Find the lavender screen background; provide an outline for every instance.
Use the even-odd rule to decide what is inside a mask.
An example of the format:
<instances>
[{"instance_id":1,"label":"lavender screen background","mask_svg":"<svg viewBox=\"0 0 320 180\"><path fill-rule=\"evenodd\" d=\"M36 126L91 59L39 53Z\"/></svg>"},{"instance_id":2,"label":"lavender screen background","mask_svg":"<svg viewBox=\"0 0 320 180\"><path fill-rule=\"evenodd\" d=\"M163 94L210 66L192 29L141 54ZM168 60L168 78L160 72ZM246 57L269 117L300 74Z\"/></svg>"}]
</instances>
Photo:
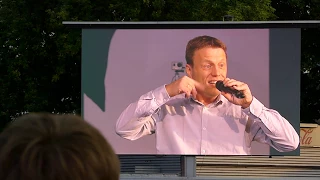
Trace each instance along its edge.
<instances>
[{"instance_id":1,"label":"lavender screen background","mask_svg":"<svg viewBox=\"0 0 320 180\"><path fill-rule=\"evenodd\" d=\"M217 38L221 40L227 45L228 61L228 77L236 79L247 83L252 91L253 95L267 107L269 107L269 29L226 29L204 30L145 30L117 30L112 38L109 51L108 64L104 83L106 100L105 103L105 111L101 110L89 97L84 94L83 103L84 110L83 114L85 119L101 131L111 144L115 150L117 154L156 154L155 143L155 135L147 136L135 141L129 141L118 136L115 132L115 126L117 119L122 111L132 102L136 101L143 94L164 84L170 83L174 75L174 71L171 68L171 62L181 62L185 63L184 55L187 42L194 37L201 35L209 35ZM253 150L253 154L262 155L268 155L270 150L269 146L256 143L254 143Z\"/></svg>"}]
</instances>

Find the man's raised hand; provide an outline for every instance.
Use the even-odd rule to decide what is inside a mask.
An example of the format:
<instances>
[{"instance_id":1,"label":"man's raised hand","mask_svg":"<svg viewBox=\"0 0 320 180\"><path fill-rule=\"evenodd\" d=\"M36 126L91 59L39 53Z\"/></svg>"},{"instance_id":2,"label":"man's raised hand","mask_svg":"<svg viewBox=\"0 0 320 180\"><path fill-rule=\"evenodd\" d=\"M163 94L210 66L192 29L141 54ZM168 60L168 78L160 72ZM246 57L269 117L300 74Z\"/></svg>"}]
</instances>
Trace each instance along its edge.
<instances>
[{"instance_id":1,"label":"man's raised hand","mask_svg":"<svg viewBox=\"0 0 320 180\"><path fill-rule=\"evenodd\" d=\"M185 93L186 97L187 98L192 97L190 96L196 97L197 93L198 90L202 90L203 89L202 85L198 82L192 79L187 76L183 76L177 80L167 85L166 84L166 89L170 97L173 97L179 94Z\"/></svg>"}]
</instances>

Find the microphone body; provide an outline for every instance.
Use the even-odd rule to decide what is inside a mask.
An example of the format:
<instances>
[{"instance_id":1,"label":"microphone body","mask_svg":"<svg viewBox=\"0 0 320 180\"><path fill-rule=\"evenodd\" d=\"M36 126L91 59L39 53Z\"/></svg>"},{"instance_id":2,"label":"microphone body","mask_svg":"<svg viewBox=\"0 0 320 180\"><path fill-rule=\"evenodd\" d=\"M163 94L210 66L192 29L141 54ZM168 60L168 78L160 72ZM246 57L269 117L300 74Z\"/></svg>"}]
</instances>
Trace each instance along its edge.
<instances>
[{"instance_id":1,"label":"microphone body","mask_svg":"<svg viewBox=\"0 0 320 180\"><path fill-rule=\"evenodd\" d=\"M229 87L224 86L223 82L221 81L217 81L216 83L216 87L219 91L232 94L236 97L240 99L244 98L245 97L243 93L243 92L233 89Z\"/></svg>"}]
</instances>

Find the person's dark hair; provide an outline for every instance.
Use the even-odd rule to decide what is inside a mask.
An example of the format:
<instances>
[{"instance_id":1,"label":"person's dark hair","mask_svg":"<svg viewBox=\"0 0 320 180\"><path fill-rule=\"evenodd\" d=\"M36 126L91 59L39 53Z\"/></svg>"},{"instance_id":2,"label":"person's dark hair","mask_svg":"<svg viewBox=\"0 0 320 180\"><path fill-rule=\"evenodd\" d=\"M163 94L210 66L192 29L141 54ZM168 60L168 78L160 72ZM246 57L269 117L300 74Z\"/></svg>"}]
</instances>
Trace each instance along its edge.
<instances>
[{"instance_id":1,"label":"person's dark hair","mask_svg":"<svg viewBox=\"0 0 320 180\"><path fill-rule=\"evenodd\" d=\"M218 39L217 38L205 35L203 36L199 36L194 38L189 41L186 47L186 52L185 57L187 64L192 65L193 65L193 58L195 51L206 47L221 48L225 51L226 54L227 49L226 45L221 41Z\"/></svg>"},{"instance_id":2,"label":"person's dark hair","mask_svg":"<svg viewBox=\"0 0 320 180\"><path fill-rule=\"evenodd\" d=\"M21 117L14 121L0 134L0 179L3 180L118 180L120 175L120 163L118 157L111 146L98 130L85 121L81 117L74 115L56 115L44 113L32 113Z\"/></svg>"}]
</instances>

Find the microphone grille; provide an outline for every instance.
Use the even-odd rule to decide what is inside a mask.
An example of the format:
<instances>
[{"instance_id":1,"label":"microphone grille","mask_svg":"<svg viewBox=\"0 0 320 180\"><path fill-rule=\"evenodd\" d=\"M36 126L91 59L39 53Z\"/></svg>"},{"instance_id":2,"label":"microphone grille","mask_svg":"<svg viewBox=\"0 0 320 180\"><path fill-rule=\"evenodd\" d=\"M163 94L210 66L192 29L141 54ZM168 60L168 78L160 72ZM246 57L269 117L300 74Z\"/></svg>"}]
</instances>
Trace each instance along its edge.
<instances>
[{"instance_id":1,"label":"microphone grille","mask_svg":"<svg viewBox=\"0 0 320 180\"><path fill-rule=\"evenodd\" d=\"M222 90L224 87L224 85L222 81L217 81L216 83L216 87L219 91L223 91Z\"/></svg>"}]
</instances>

